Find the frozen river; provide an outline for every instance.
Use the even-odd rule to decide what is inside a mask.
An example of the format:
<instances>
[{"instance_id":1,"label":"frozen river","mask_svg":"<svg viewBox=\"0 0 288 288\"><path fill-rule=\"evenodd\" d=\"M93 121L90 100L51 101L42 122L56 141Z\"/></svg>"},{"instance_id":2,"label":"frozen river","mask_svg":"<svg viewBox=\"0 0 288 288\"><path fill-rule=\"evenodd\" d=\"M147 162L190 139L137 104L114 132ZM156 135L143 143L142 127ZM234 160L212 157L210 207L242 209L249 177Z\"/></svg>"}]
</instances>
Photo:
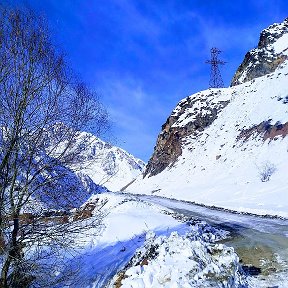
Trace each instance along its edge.
<instances>
[{"instance_id":1,"label":"frozen river","mask_svg":"<svg viewBox=\"0 0 288 288\"><path fill-rule=\"evenodd\" d=\"M215 227L221 228L230 232L230 237L222 242L225 244L234 247L239 257L244 269L249 274L257 281L257 286L263 281L263 287L288 287L288 282L287 278L288 272L288 220L267 218L250 215L236 214L220 210L216 210L201 206L195 205L189 203L152 196L139 196L140 199L157 204L189 217L196 219L203 220Z\"/></svg>"}]
</instances>

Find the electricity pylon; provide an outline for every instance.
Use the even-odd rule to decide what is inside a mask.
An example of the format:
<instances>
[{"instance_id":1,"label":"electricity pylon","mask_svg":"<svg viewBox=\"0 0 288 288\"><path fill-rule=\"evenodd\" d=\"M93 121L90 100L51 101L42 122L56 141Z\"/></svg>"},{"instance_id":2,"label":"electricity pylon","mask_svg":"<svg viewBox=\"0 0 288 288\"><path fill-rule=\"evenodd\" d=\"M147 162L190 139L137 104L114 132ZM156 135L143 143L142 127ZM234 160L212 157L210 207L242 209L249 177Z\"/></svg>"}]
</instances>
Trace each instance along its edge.
<instances>
[{"instance_id":1,"label":"electricity pylon","mask_svg":"<svg viewBox=\"0 0 288 288\"><path fill-rule=\"evenodd\" d=\"M218 65L223 65L227 62L222 61L218 59L218 56L221 52L218 48L214 47L210 49L211 53L211 60L206 60L208 61L204 62L211 65L211 71L209 85L210 88L219 88L224 87L224 83L219 69Z\"/></svg>"}]
</instances>

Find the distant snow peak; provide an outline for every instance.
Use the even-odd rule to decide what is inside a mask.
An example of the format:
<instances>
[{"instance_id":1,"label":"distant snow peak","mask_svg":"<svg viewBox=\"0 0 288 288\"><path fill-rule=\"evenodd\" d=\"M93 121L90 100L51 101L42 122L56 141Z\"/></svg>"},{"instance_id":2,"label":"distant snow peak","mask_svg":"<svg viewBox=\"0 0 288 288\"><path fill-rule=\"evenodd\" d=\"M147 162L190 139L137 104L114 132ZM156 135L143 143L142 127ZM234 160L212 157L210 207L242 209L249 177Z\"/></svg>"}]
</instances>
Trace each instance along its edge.
<instances>
[{"instance_id":1,"label":"distant snow peak","mask_svg":"<svg viewBox=\"0 0 288 288\"><path fill-rule=\"evenodd\" d=\"M73 169L87 175L97 184L107 188L111 191L118 191L123 187L134 179L144 171L145 163L141 160L136 158L127 152L120 148L103 141L90 133L82 132L79 136L80 139L85 139L84 143L80 141L82 147L77 147L77 139L73 148L81 151L78 158L80 165L76 161L73 165L72 169Z\"/></svg>"},{"instance_id":2,"label":"distant snow peak","mask_svg":"<svg viewBox=\"0 0 288 288\"><path fill-rule=\"evenodd\" d=\"M48 171L39 174L34 182L40 187L31 202L25 208L25 212L29 213L33 213L38 209L36 206L48 209L57 209L64 208L68 210L72 208L76 208L83 204L91 195L114 190L118 191L142 173L145 163L122 149L105 142L90 133L78 131L71 128L67 134L70 144L66 154L67 161L64 164L57 160L57 156L62 153L66 146L62 143L67 140L59 136L63 131L63 127L67 132L67 127L61 123L57 123L52 125L45 138L45 149L43 159L41 165L53 161L57 161L57 165ZM40 184L48 177L54 177L55 181L44 187ZM48 150L51 156L46 155ZM33 203L39 203L35 206Z\"/></svg>"}]
</instances>

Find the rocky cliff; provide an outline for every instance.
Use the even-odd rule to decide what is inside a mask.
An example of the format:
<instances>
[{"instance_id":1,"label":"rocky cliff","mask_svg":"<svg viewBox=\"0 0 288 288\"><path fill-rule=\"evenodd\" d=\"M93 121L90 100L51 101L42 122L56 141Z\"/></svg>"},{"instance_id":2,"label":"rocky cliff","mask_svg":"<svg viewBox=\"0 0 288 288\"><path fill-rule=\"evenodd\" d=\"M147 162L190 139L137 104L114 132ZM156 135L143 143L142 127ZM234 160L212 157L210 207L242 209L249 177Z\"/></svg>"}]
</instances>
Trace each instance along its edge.
<instances>
[{"instance_id":1,"label":"rocky cliff","mask_svg":"<svg viewBox=\"0 0 288 288\"><path fill-rule=\"evenodd\" d=\"M217 89L210 89L210 90L192 95L180 101L169 117L166 122L162 127L162 130L158 137L154 152L148 163L144 176L152 176L162 172L165 168L174 163L182 153L182 145L185 144L184 138L190 135L195 139L218 117L218 115L229 102L227 97L222 98L221 90Z\"/></svg>"},{"instance_id":2,"label":"rocky cliff","mask_svg":"<svg viewBox=\"0 0 288 288\"><path fill-rule=\"evenodd\" d=\"M156 175L174 164L182 153L182 148L185 143L185 137L192 136L194 140L210 125L215 121L222 110L226 107L230 100L231 94L229 97L220 89L210 89L203 92L199 92L180 101L167 120L162 126L162 130L158 136L154 152L147 165L143 178ZM284 22L274 24L263 30L260 35L260 39L257 47L247 53L242 64L238 68L232 80L231 87L254 79L273 72L283 64L288 57L288 17Z\"/></svg>"},{"instance_id":3,"label":"rocky cliff","mask_svg":"<svg viewBox=\"0 0 288 288\"><path fill-rule=\"evenodd\" d=\"M276 68L280 66L288 57L286 53L288 46L286 49L282 49L282 44L284 44L288 35L288 17L281 23L276 23L272 25L265 29L261 32L259 42L257 48L253 49L246 54L243 61L237 70L232 80L231 85L232 86L244 83L251 80L265 75L274 72ZM282 37L281 41L277 41Z\"/></svg>"}]
</instances>

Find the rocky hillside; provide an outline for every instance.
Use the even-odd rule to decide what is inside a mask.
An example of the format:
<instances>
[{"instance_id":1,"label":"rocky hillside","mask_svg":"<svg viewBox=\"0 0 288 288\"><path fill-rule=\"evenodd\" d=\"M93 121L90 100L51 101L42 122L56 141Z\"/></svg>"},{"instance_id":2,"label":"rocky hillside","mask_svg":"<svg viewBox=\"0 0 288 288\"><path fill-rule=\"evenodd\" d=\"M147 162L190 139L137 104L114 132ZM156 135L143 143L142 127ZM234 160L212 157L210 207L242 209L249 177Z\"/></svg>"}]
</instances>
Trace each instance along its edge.
<instances>
[{"instance_id":1,"label":"rocky hillside","mask_svg":"<svg viewBox=\"0 0 288 288\"><path fill-rule=\"evenodd\" d=\"M188 97L179 102L176 108L174 109L164 125L162 126L162 130L158 137L154 152L147 165L144 175L153 176L163 171L167 167L174 164L182 153L182 146L185 145L185 138L190 135L192 139L196 139L217 117L217 116L229 102L229 98L227 95L223 94L221 90L210 90L208 91L203 91Z\"/></svg>"},{"instance_id":2,"label":"rocky hillside","mask_svg":"<svg viewBox=\"0 0 288 288\"><path fill-rule=\"evenodd\" d=\"M230 96L226 96L218 97L222 90L207 90L188 97L180 101L167 120L162 126L162 130L157 139L153 154L147 165L144 176L152 176L161 172L167 167L174 164L182 153L182 145L185 144L184 138L191 134L195 140L198 135L216 119L218 114L230 102ZM245 57L242 63L237 70L232 80L231 86L246 82L275 71L288 57L287 49L284 44L288 42L288 18L282 23L278 24L274 24L265 29L261 32L258 47L248 52Z\"/></svg>"},{"instance_id":3,"label":"rocky hillside","mask_svg":"<svg viewBox=\"0 0 288 288\"><path fill-rule=\"evenodd\" d=\"M233 78L233 87L218 89L210 89L195 94L180 101L162 128L153 154L147 166L144 179L140 177L125 190L134 193L142 193L159 195L243 211L265 214L276 214L288 216L287 192L288 184L286 175L288 170L288 139L287 135L288 119L288 38L287 19L283 23L271 25L261 33L259 48L250 51L251 59L246 57ZM267 63L277 63L266 70ZM282 60L278 62L280 55Z\"/></svg>"}]
</instances>

